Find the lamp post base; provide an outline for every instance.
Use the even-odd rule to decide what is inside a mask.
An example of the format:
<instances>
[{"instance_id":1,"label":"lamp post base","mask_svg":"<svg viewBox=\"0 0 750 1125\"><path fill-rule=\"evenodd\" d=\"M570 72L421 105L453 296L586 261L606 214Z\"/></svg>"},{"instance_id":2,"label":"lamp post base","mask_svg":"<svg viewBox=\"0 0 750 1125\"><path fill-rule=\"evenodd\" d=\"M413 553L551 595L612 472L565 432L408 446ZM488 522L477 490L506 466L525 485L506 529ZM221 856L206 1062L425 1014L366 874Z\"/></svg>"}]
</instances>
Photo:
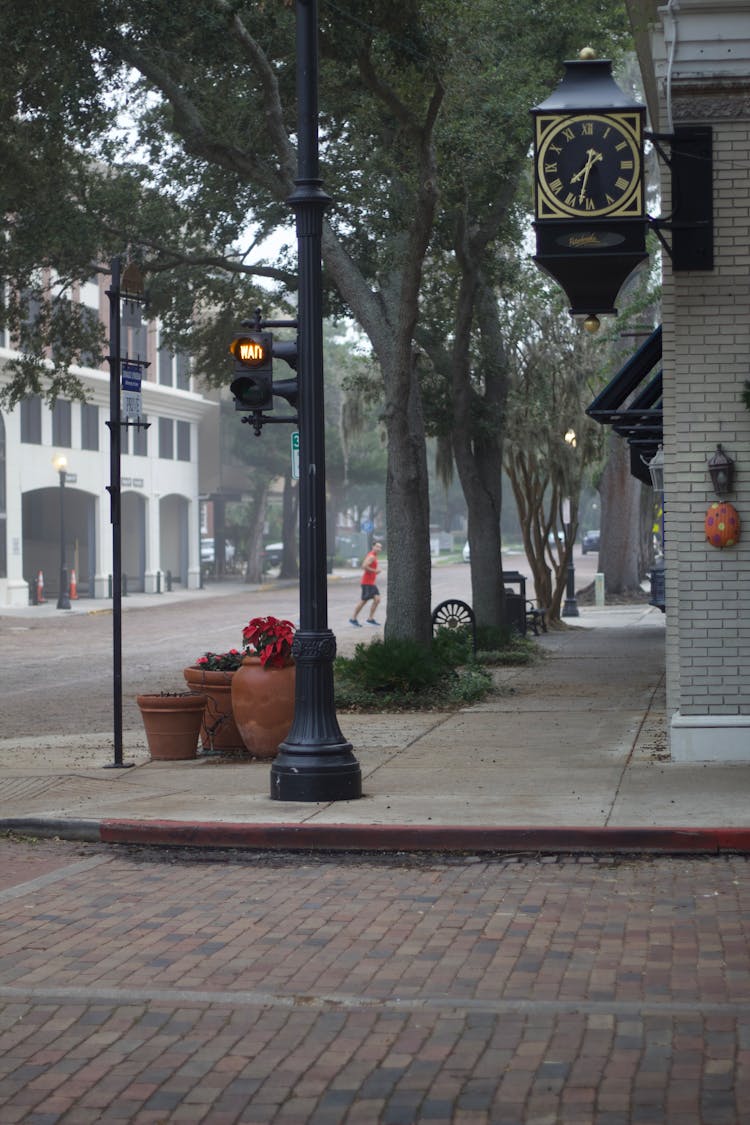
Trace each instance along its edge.
<instances>
[{"instance_id":1,"label":"lamp post base","mask_svg":"<svg viewBox=\"0 0 750 1125\"><path fill-rule=\"evenodd\" d=\"M576 617L580 616L575 594L575 574L574 565L572 561L572 546L571 548L571 560L568 565L567 576L566 597L561 614L562 617ZM568 537L570 531L568 526Z\"/></svg>"},{"instance_id":2,"label":"lamp post base","mask_svg":"<svg viewBox=\"0 0 750 1125\"><path fill-rule=\"evenodd\" d=\"M279 749L271 768L270 795L275 800L306 802L324 802L359 799L362 795L360 766L339 727L335 711L333 683L333 659L335 655L335 638L330 630L315 631L299 630L295 637L292 650L296 665L295 714L291 730Z\"/></svg>"},{"instance_id":3,"label":"lamp post base","mask_svg":"<svg viewBox=\"0 0 750 1125\"><path fill-rule=\"evenodd\" d=\"M340 753L331 756L306 753L298 755L282 750L279 757L284 756L285 762L274 761L271 772L271 798L280 801L325 803L344 800L356 800L362 797L361 770L351 751L351 746L345 744Z\"/></svg>"},{"instance_id":4,"label":"lamp post base","mask_svg":"<svg viewBox=\"0 0 750 1125\"><path fill-rule=\"evenodd\" d=\"M71 604L69 596L68 575L67 569L63 568L60 574L60 590L56 606L57 609L71 609Z\"/></svg>"}]
</instances>

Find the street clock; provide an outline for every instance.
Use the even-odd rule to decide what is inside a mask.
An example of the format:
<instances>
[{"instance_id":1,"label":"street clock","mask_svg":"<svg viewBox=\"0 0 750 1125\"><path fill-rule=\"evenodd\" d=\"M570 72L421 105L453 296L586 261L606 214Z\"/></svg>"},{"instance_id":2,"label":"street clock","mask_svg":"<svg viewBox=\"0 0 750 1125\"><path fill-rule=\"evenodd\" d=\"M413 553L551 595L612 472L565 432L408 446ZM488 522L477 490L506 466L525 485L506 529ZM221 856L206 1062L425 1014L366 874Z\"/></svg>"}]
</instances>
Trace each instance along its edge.
<instances>
[{"instance_id":1,"label":"street clock","mask_svg":"<svg viewBox=\"0 0 750 1125\"><path fill-rule=\"evenodd\" d=\"M643 167L643 140L645 107L629 98L613 80L610 60L585 58L565 62L565 75L552 95L532 110L534 121L534 177L536 252L534 261L565 288L572 314L595 318L597 314L614 314L616 297L628 277L646 260L645 241L646 218Z\"/></svg>"}]
</instances>

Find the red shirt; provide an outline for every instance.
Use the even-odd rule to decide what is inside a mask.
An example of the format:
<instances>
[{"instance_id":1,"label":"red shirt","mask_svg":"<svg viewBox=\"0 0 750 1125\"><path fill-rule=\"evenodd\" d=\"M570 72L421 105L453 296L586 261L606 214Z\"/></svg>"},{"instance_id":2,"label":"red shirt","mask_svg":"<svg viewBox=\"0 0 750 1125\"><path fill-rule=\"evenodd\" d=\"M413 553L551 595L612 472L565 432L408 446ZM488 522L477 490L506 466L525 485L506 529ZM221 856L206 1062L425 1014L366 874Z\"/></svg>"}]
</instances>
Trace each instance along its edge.
<instances>
[{"instance_id":1,"label":"red shirt","mask_svg":"<svg viewBox=\"0 0 750 1125\"><path fill-rule=\"evenodd\" d=\"M365 556L363 563L364 570L361 581L361 585L374 585L376 581L377 561L377 556L375 552L371 551Z\"/></svg>"}]
</instances>

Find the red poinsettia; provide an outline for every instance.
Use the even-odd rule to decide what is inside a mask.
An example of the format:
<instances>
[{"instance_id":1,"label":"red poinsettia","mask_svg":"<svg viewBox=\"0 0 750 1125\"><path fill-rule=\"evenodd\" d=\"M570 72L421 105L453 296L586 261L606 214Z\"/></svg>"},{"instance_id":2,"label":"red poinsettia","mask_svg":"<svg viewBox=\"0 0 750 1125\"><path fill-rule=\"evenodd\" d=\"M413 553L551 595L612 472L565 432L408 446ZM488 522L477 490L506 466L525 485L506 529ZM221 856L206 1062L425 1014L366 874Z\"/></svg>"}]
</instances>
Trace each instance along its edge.
<instances>
[{"instance_id":1,"label":"red poinsettia","mask_svg":"<svg viewBox=\"0 0 750 1125\"><path fill-rule=\"evenodd\" d=\"M262 664L274 667L282 667L289 662L295 630L293 622L268 616L251 619L242 633L244 643L253 647L259 655Z\"/></svg>"},{"instance_id":2,"label":"red poinsettia","mask_svg":"<svg viewBox=\"0 0 750 1125\"><path fill-rule=\"evenodd\" d=\"M195 660L193 667L199 668L203 671L235 671L241 666L243 658L247 651L234 648L224 653L217 653L210 651Z\"/></svg>"}]
</instances>

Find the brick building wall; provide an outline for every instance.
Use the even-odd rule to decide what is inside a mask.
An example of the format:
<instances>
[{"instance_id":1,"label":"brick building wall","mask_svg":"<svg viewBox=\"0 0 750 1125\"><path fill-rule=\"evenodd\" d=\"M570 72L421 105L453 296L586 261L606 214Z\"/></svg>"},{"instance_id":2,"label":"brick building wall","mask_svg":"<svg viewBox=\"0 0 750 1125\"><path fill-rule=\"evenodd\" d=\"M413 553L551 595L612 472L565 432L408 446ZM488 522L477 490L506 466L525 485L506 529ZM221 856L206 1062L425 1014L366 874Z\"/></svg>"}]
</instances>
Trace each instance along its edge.
<instances>
[{"instance_id":1,"label":"brick building wall","mask_svg":"<svg viewBox=\"0 0 750 1125\"><path fill-rule=\"evenodd\" d=\"M676 29L676 48L672 47L673 26L654 23L653 52L659 97L659 131L668 132L671 124L711 125L713 133L713 170L714 268L709 271L673 272L665 254L662 316L664 339L665 548L667 592L667 683L672 757L678 760L750 760L750 415L740 399L745 379L750 378L750 48L750 4L717 2L709 25L704 22L705 4L681 5L681 23ZM734 490L727 498L737 509L744 526L739 545L719 551L704 539L705 510L716 499L706 466L720 442L737 466ZM663 167L662 215L670 214L669 171ZM714 48L724 43L720 58Z\"/></svg>"}]
</instances>

